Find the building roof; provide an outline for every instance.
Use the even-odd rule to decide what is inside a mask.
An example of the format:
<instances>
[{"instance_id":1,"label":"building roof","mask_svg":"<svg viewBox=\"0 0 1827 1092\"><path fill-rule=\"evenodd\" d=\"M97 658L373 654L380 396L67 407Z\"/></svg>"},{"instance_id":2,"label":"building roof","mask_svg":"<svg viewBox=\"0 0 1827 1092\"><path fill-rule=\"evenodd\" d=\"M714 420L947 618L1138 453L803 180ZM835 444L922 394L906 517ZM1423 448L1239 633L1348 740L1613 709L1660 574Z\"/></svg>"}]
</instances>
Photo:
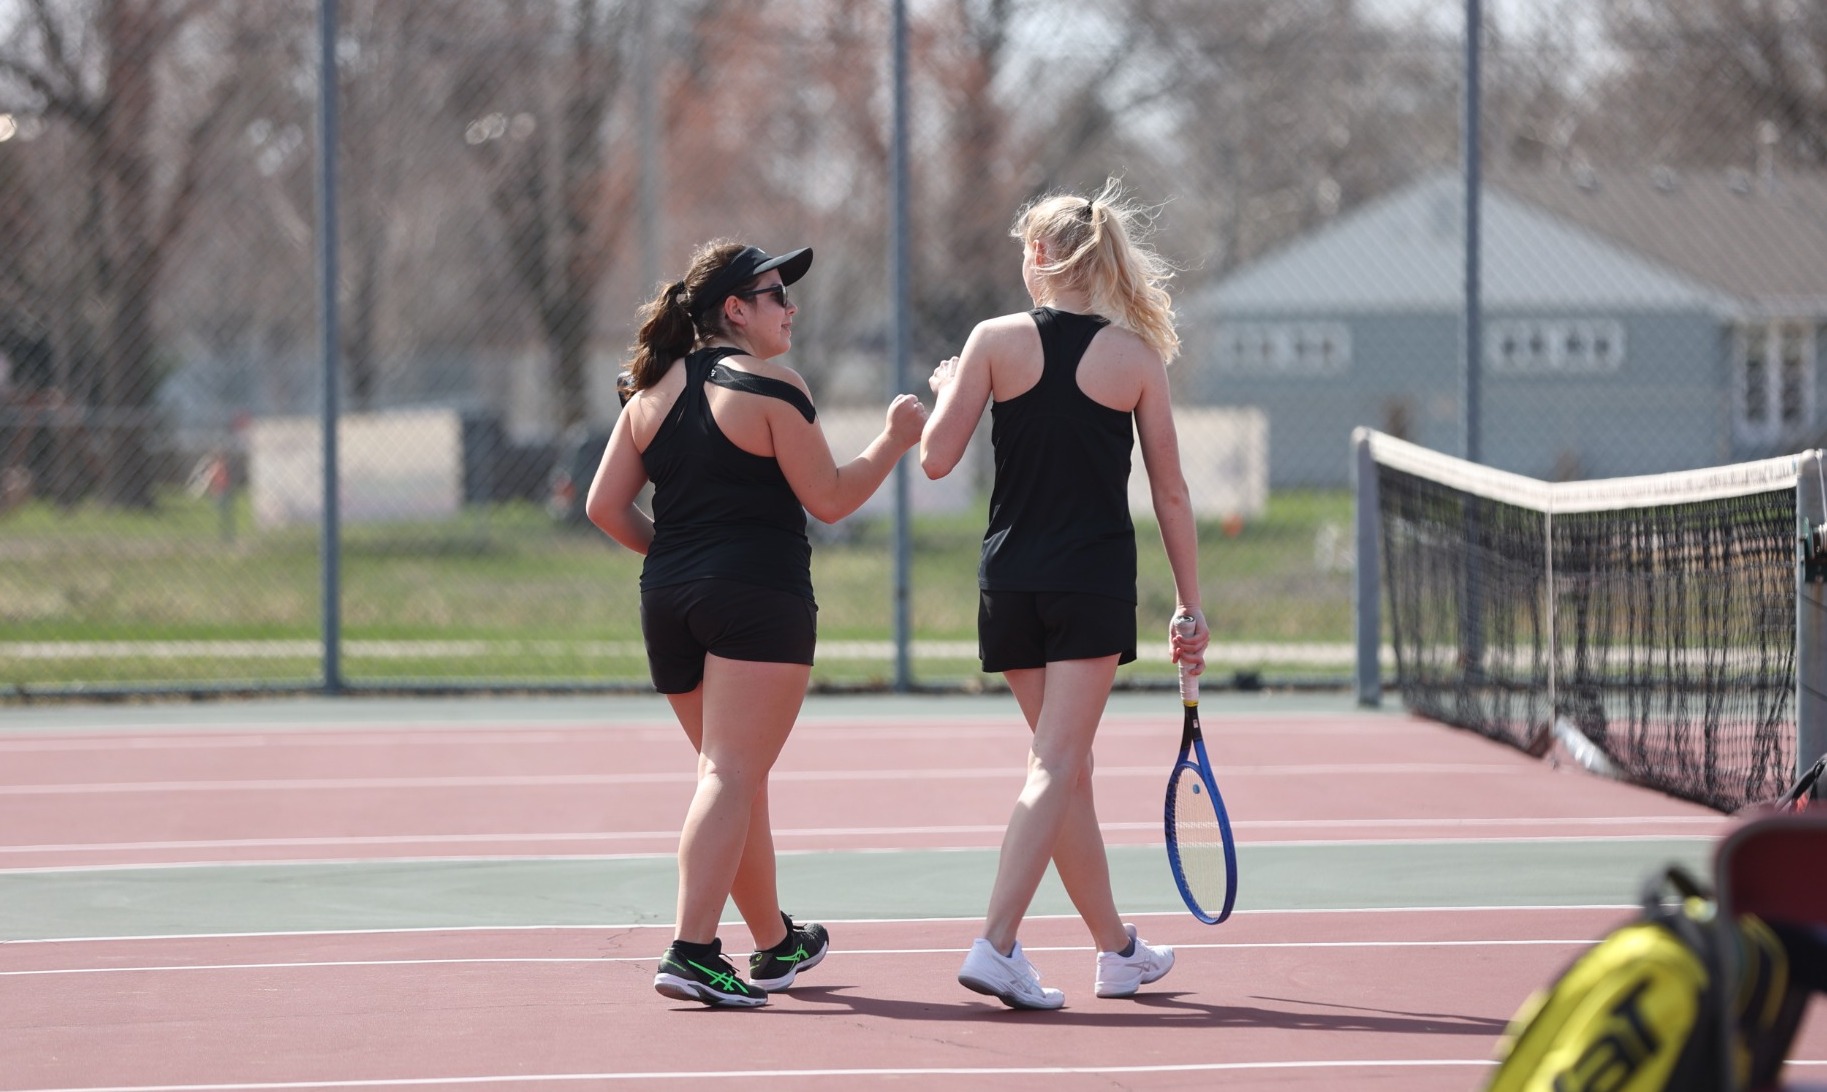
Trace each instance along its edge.
<instances>
[{"instance_id":1,"label":"building roof","mask_svg":"<svg viewBox=\"0 0 1827 1092\"><path fill-rule=\"evenodd\" d=\"M1827 313L1827 174L1776 171L1760 178L1742 170L1687 172L1664 167L1652 169L1594 169L1565 172L1504 172L1493 176L1492 185L1525 202L1721 290L1752 311L1814 315Z\"/></svg>"},{"instance_id":2,"label":"building roof","mask_svg":"<svg viewBox=\"0 0 1827 1092\"><path fill-rule=\"evenodd\" d=\"M1359 209L1228 276L1188 309L1216 308L1217 312L1332 310L1407 312L1459 311L1464 302L1464 183L1456 172L1441 171ZM1487 309L1514 310L1621 307L1652 310L1723 310L1732 302L1716 288L1533 203L1517 200L1495 186L1487 186L1481 197L1481 297Z\"/></svg>"}]
</instances>

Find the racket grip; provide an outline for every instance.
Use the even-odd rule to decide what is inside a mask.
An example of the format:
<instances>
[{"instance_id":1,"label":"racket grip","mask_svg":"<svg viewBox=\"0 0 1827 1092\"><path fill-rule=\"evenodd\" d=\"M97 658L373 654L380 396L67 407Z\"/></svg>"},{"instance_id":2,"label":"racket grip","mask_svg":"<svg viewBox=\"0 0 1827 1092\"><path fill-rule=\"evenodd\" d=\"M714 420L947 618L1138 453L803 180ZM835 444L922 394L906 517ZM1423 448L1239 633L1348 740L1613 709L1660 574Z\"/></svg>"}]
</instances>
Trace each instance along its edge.
<instances>
[{"instance_id":1,"label":"racket grip","mask_svg":"<svg viewBox=\"0 0 1827 1092\"><path fill-rule=\"evenodd\" d=\"M1181 661L1178 665L1179 673L1179 691L1183 702L1190 704L1196 703L1198 699L1199 680L1197 676L1189 673L1188 666ZM1180 636L1189 638L1196 633L1196 620L1188 615L1181 615L1174 620L1174 628Z\"/></svg>"}]
</instances>

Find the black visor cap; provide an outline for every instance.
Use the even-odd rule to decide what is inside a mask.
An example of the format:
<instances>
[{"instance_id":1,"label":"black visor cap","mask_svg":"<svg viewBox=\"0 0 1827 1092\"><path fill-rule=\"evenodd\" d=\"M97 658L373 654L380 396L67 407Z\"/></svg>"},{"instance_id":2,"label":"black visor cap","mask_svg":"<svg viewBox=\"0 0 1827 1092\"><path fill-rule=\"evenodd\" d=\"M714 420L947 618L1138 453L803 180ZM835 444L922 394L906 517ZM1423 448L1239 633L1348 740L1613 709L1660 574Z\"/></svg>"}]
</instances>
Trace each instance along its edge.
<instances>
[{"instance_id":1,"label":"black visor cap","mask_svg":"<svg viewBox=\"0 0 1827 1092\"><path fill-rule=\"evenodd\" d=\"M792 285L806 273L814 259L811 247L800 248L778 256L771 256L757 247L750 246L745 248L712 277L693 305L694 314L706 314L718 307L740 286L768 271L779 269L782 284Z\"/></svg>"}]
</instances>

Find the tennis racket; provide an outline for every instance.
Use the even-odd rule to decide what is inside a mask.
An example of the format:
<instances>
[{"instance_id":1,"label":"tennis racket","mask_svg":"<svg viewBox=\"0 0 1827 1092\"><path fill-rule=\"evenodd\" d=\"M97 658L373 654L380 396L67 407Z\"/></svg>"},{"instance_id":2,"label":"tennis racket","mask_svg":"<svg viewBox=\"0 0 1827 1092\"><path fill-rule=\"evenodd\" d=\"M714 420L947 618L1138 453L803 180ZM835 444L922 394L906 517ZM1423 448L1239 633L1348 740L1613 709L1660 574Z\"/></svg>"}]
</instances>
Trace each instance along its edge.
<instances>
[{"instance_id":1,"label":"tennis racket","mask_svg":"<svg viewBox=\"0 0 1827 1092\"><path fill-rule=\"evenodd\" d=\"M1166 850L1173 877L1186 906L1197 919L1209 925L1223 922L1232 912L1238 883L1234 843L1229 819L1210 767L1198 714L1198 678L1180 664L1180 695L1185 709L1180 753L1167 784L1164 809ZM1190 636L1197 626L1193 618L1182 616L1174 621L1181 636Z\"/></svg>"},{"instance_id":2,"label":"tennis racket","mask_svg":"<svg viewBox=\"0 0 1827 1092\"><path fill-rule=\"evenodd\" d=\"M1827 755L1823 755L1777 802L1774 810L1781 812L1803 812L1809 810L1810 806L1819 796L1818 785L1827 766Z\"/></svg>"}]
</instances>

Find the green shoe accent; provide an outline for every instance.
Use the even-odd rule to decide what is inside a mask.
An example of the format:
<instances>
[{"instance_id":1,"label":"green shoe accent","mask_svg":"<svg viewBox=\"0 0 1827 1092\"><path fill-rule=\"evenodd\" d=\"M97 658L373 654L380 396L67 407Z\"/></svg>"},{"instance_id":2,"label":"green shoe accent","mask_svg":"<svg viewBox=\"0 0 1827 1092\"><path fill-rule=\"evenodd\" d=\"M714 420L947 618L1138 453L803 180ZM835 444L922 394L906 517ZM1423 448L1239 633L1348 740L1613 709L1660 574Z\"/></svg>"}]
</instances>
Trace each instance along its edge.
<instances>
[{"instance_id":1,"label":"green shoe accent","mask_svg":"<svg viewBox=\"0 0 1827 1092\"><path fill-rule=\"evenodd\" d=\"M756 986L771 991L783 990L792 985L798 973L816 967L828 952L828 934L822 925L811 923L804 926L795 925L789 917L783 914L788 933L776 947L751 953L749 964L749 979Z\"/></svg>"},{"instance_id":2,"label":"green shoe accent","mask_svg":"<svg viewBox=\"0 0 1827 1092\"><path fill-rule=\"evenodd\" d=\"M714 988L747 995L751 992L748 986L732 972L710 967L688 960L689 965L700 971Z\"/></svg>"},{"instance_id":3,"label":"green shoe accent","mask_svg":"<svg viewBox=\"0 0 1827 1092\"><path fill-rule=\"evenodd\" d=\"M767 995L761 987L743 981L720 951L720 942L714 941L699 954L707 954L708 962L694 958L675 947L669 947L660 960L654 982L656 992L677 1000L694 1001L713 1006L757 1007L767 1004Z\"/></svg>"}]
</instances>

